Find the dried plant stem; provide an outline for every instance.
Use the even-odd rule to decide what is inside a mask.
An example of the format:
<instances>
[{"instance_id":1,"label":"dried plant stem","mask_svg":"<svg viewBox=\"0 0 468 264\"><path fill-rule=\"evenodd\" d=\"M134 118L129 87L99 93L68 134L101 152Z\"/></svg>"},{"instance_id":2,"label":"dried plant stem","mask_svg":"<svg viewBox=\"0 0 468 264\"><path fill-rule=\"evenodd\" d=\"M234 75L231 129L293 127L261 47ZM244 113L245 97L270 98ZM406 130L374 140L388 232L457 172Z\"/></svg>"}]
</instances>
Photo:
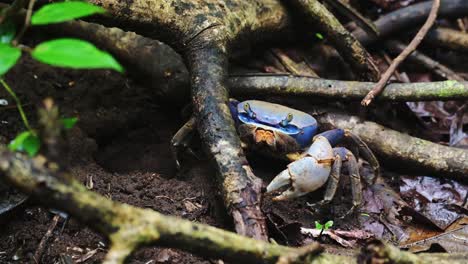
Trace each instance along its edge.
<instances>
[{"instance_id":1,"label":"dried plant stem","mask_svg":"<svg viewBox=\"0 0 468 264\"><path fill-rule=\"evenodd\" d=\"M434 0L430 13L426 21L409 45L405 48L401 54L396 57L392 63L388 68L379 81L375 86L366 96L361 103L362 105L367 106L371 103L375 96L379 95L384 89L386 84L397 68L418 46L434 23L437 17L437 13L440 6L440 0Z\"/></svg>"}]
</instances>

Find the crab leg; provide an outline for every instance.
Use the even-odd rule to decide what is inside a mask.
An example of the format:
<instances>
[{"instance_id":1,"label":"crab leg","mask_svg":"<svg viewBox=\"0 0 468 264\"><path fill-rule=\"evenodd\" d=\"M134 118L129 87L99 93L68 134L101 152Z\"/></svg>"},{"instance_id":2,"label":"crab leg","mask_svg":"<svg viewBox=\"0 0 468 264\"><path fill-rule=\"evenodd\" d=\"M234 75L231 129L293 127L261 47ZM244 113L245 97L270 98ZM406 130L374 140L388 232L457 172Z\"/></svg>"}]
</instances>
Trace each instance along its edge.
<instances>
[{"instance_id":1,"label":"crab leg","mask_svg":"<svg viewBox=\"0 0 468 264\"><path fill-rule=\"evenodd\" d=\"M177 168L180 169L179 152L185 149L189 149L190 142L195 131L196 127L196 118L192 116L177 132L173 137L171 140L170 145L171 151L174 159L176 163Z\"/></svg>"},{"instance_id":2,"label":"crab leg","mask_svg":"<svg viewBox=\"0 0 468 264\"><path fill-rule=\"evenodd\" d=\"M380 175L380 165L377 159L373 153L364 141L359 137L348 130L338 129L334 129L332 130L326 131L317 135L318 136L323 136L327 138L332 146L334 146L338 143L344 138L348 139L351 146L357 146L360 155L367 161L368 161L374 172L374 182ZM342 156L343 160L345 158Z\"/></svg>"},{"instance_id":3,"label":"crab leg","mask_svg":"<svg viewBox=\"0 0 468 264\"><path fill-rule=\"evenodd\" d=\"M375 184L375 180L379 177L380 177L380 165L378 161L378 160L370 149L364 141L359 137L348 130L344 130L344 135L347 139L351 140L354 144L358 146L359 154L362 155L365 160L368 161L374 172L374 177L373 181Z\"/></svg>"},{"instance_id":4,"label":"crab leg","mask_svg":"<svg viewBox=\"0 0 468 264\"><path fill-rule=\"evenodd\" d=\"M340 155L336 153L335 148L334 150L335 158L331 169L331 173L328 182L324 197L322 201L312 204L308 203L306 204L310 207L319 207L326 204L330 203L335 195L339 182L341 175L342 159Z\"/></svg>"},{"instance_id":5,"label":"crab leg","mask_svg":"<svg viewBox=\"0 0 468 264\"><path fill-rule=\"evenodd\" d=\"M341 217L343 218L354 211L357 207L359 207L362 202L362 190L361 179L360 179L358 163L355 157L352 153L352 152L346 149L346 157L347 161L345 162L347 166L349 175L351 180L351 187L353 202L352 201L353 204L350 210L344 215Z\"/></svg>"}]
</instances>

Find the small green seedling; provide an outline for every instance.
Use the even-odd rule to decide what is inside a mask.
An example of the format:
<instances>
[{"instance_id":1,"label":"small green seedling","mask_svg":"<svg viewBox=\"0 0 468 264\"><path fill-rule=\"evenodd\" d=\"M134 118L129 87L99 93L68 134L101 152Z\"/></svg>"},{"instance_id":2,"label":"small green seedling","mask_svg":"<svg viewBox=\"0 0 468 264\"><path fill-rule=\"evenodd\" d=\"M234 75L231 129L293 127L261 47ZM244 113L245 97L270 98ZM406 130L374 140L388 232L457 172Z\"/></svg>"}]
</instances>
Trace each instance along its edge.
<instances>
[{"instance_id":1,"label":"small green seedling","mask_svg":"<svg viewBox=\"0 0 468 264\"><path fill-rule=\"evenodd\" d=\"M315 221L315 229L321 230L324 231L328 230L331 226L332 227L334 222L331 220L328 221L324 224L323 225L321 224L317 221Z\"/></svg>"},{"instance_id":2,"label":"small green seedling","mask_svg":"<svg viewBox=\"0 0 468 264\"><path fill-rule=\"evenodd\" d=\"M320 40L323 40L324 38L324 37L321 33L317 32L316 34L315 32L315 36Z\"/></svg>"},{"instance_id":3,"label":"small green seedling","mask_svg":"<svg viewBox=\"0 0 468 264\"><path fill-rule=\"evenodd\" d=\"M320 230L319 238L320 238L323 232L327 230L331 227L332 227L334 222L331 220L328 221L324 224L323 225L321 224L317 221L315 221L315 229Z\"/></svg>"},{"instance_id":4,"label":"small green seedling","mask_svg":"<svg viewBox=\"0 0 468 264\"><path fill-rule=\"evenodd\" d=\"M32 49L26 48L17 44L25 30L30 25L24 25L23 30L18 34L12 19L8 18L0 25L0 83L16 102L17 107L27 131L20 133L9 145L10 150L17 151L25 151L31 156L36 155L40 148L41 144L40 140L35 131L30 126L19 99L3 78L3 75L7 73L17 62L24 51L30 53L31 57L41 62L54 66L71 68L76 69L110 69L123 73L124 69L111 55L104 51L100 50L91 43L78 39L66 38L56 39L43 42ZM86 2L80 1L67 1L65 2L53 3L45 5L32 14L31 21L31 26L59 23L76 19L91 15L105 13L104 9ZM71 129L76 123L78 119L74 117L70 118L63 118L61 121L65 129Z\"/></svg>"}]
</instances>

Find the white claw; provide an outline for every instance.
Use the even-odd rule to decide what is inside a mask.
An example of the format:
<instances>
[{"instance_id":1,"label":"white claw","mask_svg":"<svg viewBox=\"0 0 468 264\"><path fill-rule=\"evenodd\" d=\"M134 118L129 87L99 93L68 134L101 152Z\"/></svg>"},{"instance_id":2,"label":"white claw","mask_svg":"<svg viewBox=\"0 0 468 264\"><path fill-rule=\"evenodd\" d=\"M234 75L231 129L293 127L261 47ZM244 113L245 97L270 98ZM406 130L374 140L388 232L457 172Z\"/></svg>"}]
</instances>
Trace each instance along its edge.
<instances>
[{"instance_id":1,"label":"white claw","mask_svg":"<svg viewBox=\"0 0 468 264\"><path fill-rule=\"evenodd\" d=\"M307 151L305 156L300 159L289 164L287 169L278 174L267 187L267 192L271 192L277 190L286 185L292 186L274 199L275 200L282 200L289 199L301 196L316 190L325 184L330 174L333 160L333 151L329 141L322 137L318 137Z\"/></svg>"},{"instance_id":2,"label":"white claw","mask_svg":"<svg viewBox=\"0 0 468 264\"><path fill-rule=\"evenodd\" d=\"M272 192L277 190L284 186L285 186L291 183L290 181L290 177L289 172L287 169L283 171L274 178L267 187L267 192Z\"/></svg>"}]
</instances>

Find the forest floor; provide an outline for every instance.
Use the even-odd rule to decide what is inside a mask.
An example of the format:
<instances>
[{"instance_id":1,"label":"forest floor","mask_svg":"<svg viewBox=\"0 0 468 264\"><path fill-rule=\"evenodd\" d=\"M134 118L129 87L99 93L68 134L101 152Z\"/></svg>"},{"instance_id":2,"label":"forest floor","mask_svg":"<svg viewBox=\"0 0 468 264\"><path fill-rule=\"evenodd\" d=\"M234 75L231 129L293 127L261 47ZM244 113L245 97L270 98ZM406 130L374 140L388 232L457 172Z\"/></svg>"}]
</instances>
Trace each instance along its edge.
<instances>
[{"instance_id":1,"label":"forest floor","mask_svg":"<svg viewBox=\"0 0 468 264\"><path fill-rule=\"evenodd\" d=\"M155 93L146 86L111 71L80 71L55 68L39 63L24 55L20 62L5 77L22 100L28 116L34 122L36 108L46 96L53 98L63 116L79 118L79 123L67 133L69 153L68 163L71 173L90 189L114 200L226 229L233 230L231 221L224 208L217 185L215 171L195 140L194 145L196 156L185 157L182 170L177 170L169 146L171 138L187 119L182 110L154 100ZM270 235L277 243L294 246L309 243L313 239L302 233L301 228L315 229L315 221L322 223L333 220L332 231L365 231L366 235L384 239L414 251L429 250L433 252L463 252L467 250L466 241L448 245L452 235L468 237L466 213L468 186L455 182L420 176L416 178L399 171L393 172L392 167L382 163L385 182L372 186L365 185L363 207L359 212L344 219L339 218L351 205L349 180L345 176L332 204L316 212L305 205L319 201L323 196L324 188L302 198L283 202L272 202L269 196L265 196L262 207L266 216ZM30 199L0 217L0 263L35 263L33 257L43 236L52 224L53 212L36 204L34 200ZM106 254L108 241L71 217L60 219L42 257L42 263L99 263ZM468 117L462 115L462 122L452 122L461 104L449 102L409 105L415 114L414 118L422 122L430 133L411 133L447 145L451 136L467 131ZM149 247L138 250L130 259L130 263L222 263L217 260L206 260L178 250ZM12 103L0 109L0 143L7 143L20 131L25 130ZM285 167L287 163L249 154L248 158L255 174L267 183ZM317 239L326 246L327 251L342 254L349 254L370 237L337 239L324 234ZM332 59L326 62L316 60L318 73L322 78L343 79L342 70ZM431 74L411 66L406 68L411 81L436 81ZM271 53L262 69L267 72L281 72L271 61ZM367 163L361 160L360 172L364 179L369 178L371 171ZM387 116L386 125L408 127ZM457 147L468 147L466 133L457 143ZM291 102L281 98L269 98L276 102ZM0 98L8 98L7 92L1 90ZM407 117L406 123L412 125L412 117ZM259 66L251 62L248 67ZM303 102L298 106L307 107ZM348 107L346 103L338 107Z\"/></svg>"}]
</instances>

